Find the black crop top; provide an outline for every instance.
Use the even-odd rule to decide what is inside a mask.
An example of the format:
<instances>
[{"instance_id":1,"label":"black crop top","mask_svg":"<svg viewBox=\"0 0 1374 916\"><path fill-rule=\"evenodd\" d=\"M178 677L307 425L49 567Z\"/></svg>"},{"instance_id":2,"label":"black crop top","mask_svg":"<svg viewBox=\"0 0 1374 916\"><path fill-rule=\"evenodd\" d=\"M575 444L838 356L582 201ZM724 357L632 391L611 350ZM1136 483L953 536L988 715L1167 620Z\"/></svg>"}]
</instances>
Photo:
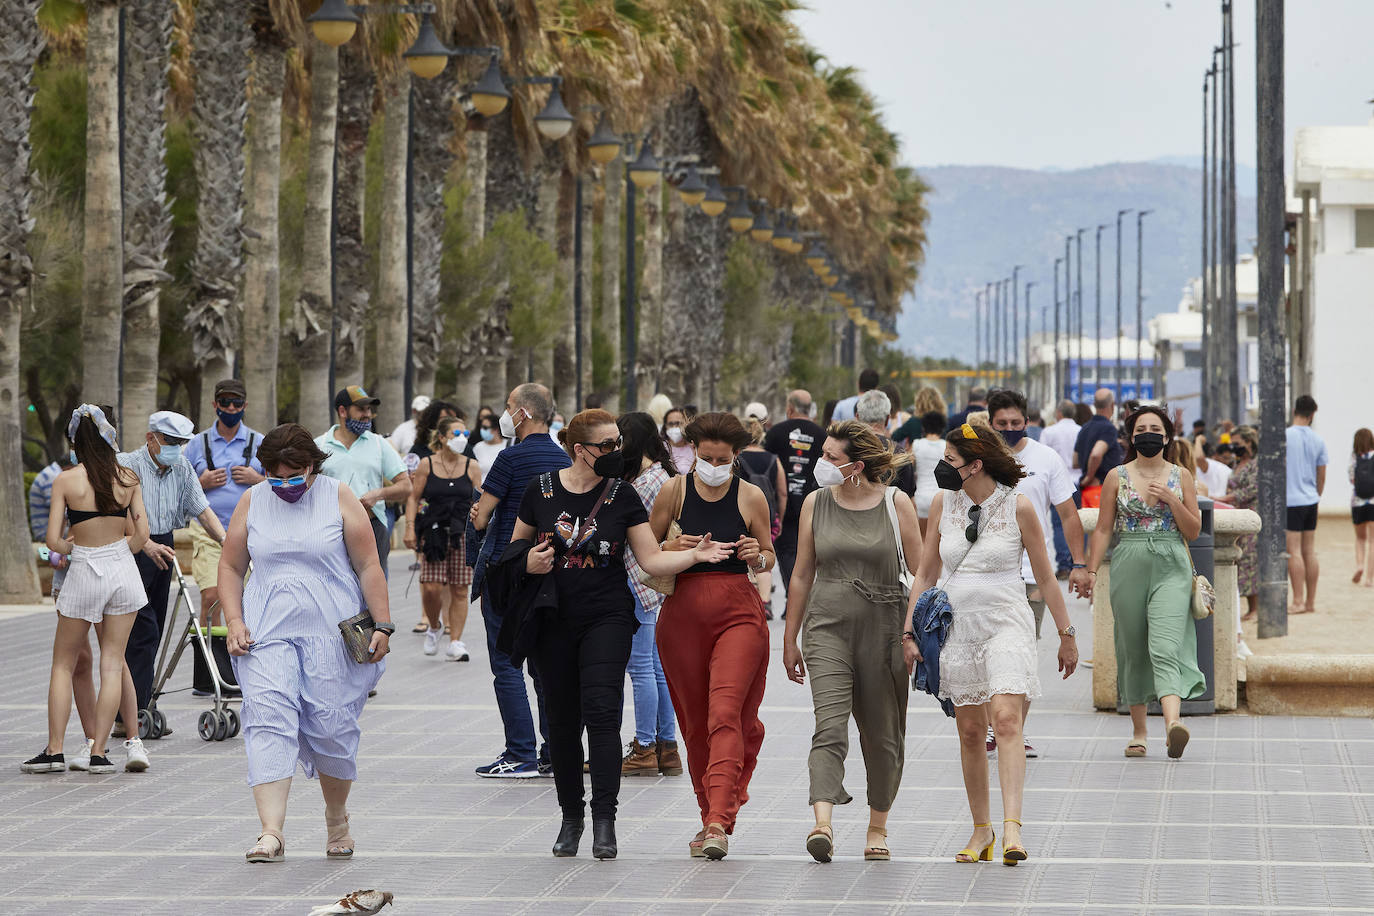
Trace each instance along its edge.
<instances>
[{"instance_id":1,"label":"black crop top","mask_svg":"<svg viewBox=\"0 0 1374 916\"><path fill-rule=\"evenodd\" d=\"M129 507L127 506L115 512L109 512L78 510L70 508L66 509L69 525L73 526L85 521L101 517L127 517L129 513Z\"/></svg>"},{"instance_id":2,"label":"black crop top","mask_svg":"<svg viewBox=\"0 0 1374 916\"><path fill-rule=\"evenodd\" d=\"M734 476L726 493L717 501L706 501L697 491L694 474L688 474L684 479L685 493L679 523L683 533L689 535L703 535L709 532L714 542L733 543L750 532L739 510L739 476ZM716 572L747 574L747 565L735 555L717 564L699 563L687 569L685 573Z\"/></svg>"}]
</instances>

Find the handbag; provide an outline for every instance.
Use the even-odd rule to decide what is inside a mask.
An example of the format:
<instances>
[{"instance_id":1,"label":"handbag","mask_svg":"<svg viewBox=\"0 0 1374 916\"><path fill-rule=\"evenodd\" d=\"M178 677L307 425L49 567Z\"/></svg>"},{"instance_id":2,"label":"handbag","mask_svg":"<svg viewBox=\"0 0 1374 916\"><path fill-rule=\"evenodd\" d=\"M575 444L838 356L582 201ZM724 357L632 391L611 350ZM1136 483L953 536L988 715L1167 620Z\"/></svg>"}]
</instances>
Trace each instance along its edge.
<instances>
[{"instance_id":1,"label":"handbag","mask_svg":"<svg viewBox=\"0 0 1374 916\"><path fill-rule=\"evenodd\" d=\"M651 575L641 567L639 576L642 583L657 592L665 596L671 596L675 590L676 575L658 576ZM665 542L674 540L682 534L680 523L680 517L685 499L686 487L691 485L690 476L682 478L684 482L680 492L678 502L664 540Z\"/></svg>"},{"instance_id":2,"label":"handbag","mask_svg":"<svg viewBox=\"0 0 1374 916\"><path fill-rule=\"evenodd\" d=\"M895 507L895 498L898 488L888 486L885 498L889 518L892 526L897 553L899 569L898 578L903 591L904 600L908 599L914 585L915 578L910 571L905 559L901 536L900 524Z\"/></svg>"},{"instance_id":3,"label":"handbag","mask_svg":"<svg viewBox=\"0 0 1374 916\"><path fill-rule=\"evenodd\" d=\"M1190 608L1191 616L1196 620L1204 620L1211 616L1214 611L1216 597L1214 587L1207 577L1197 572L1196 567L1192 565L1190 556L1190 564L1193 578L1191 592ZM1180 530L1180 538L1184 540L1185 551L1189 548L1187 542L1183 537Z\"/></svg>"},{"instance_id":4,"label":"handbag","mask_svg":"<svg viewBox=\"0 0 1374 916\"><path fill-rule=\"evenodd\" d=\"M370 646L375 630L375 622L368 610L364 609L357 614L338 623L345 646L354 661L360 664L370 663L371 652Z\"/></svg>"}]
</instances>

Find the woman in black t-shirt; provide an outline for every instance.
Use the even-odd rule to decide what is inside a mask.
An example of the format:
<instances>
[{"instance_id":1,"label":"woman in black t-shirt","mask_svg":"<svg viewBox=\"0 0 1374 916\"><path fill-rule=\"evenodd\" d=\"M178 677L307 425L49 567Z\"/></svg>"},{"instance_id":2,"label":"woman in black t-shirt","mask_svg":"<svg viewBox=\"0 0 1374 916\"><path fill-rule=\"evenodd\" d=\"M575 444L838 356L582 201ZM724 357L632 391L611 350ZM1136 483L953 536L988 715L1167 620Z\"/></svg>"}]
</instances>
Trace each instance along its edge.
<instances>
[{"instance_id":1,"label":"woman in black t-shirt","mask_svg":"<svg viewBox=\"0 0 1374 916\"><path fill-rule=\"evenodd\" d=\"M705 539L690 551L661 552L639 494L623 479L624 461L616 418L601 409L580 412L558 435L574 462L569 468L536 476L524 493L512 539L533 541L525 566L529 574L554 574L558 596L558 610L542 619L534 654L544 687L551 759L563 821L553 849L554 856L575 856L584 825L583 751L580 734L586 728L592 789L593 853L597 858L614 858L617 852L614 825L622 764L620 734L625 676L636 619L623 556L627 545L648 575L671 576L693 565L717 563L732 555L733 546Z\"/></svg>"}]
</instances>

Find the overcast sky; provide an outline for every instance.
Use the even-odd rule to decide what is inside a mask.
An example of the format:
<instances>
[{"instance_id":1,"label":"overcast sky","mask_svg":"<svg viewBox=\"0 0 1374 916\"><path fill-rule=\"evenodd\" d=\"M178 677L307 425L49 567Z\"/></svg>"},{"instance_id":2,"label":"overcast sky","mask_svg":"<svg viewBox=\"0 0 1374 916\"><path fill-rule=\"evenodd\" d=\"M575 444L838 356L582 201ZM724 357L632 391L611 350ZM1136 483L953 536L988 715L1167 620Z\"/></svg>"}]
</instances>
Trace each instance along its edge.
<instances>
[{"instance_id":1,"label":"overcast sky","mask_svg":"<svg viewBox=\"0 0 1374 916\"><path fill-rule=\"evenodd\" d=\"M1068 168L1186 154L1200 156L1203 74L1220 39L1220 0L804 0L812 9L794 14L806 38L836 66L855 66L883 107L888 125L902 137L904 161L915 165L970 164ZM1286 159L1291 160L1293 130L1300 126L1368 123L1374 91L1374 0L1290 0L1286 5ZM1255 162L1254 0L1236 0L1235 7L1237 159L1247 164Z\"/></svg>"}]
</instances>

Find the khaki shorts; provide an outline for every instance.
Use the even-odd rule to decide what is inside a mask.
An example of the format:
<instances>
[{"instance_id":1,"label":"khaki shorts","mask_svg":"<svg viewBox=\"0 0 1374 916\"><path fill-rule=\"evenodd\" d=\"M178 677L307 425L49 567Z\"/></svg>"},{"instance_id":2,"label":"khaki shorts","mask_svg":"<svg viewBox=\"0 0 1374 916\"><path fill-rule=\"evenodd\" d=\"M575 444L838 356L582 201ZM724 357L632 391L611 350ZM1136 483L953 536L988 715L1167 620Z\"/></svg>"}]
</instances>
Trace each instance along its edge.
<instances>
[{"instance_id":1,"label":"khaki shorts","mask_svg":"<svg viewBox=\"0 0 1374 916\"><path fill-rule=\"evenodd\" d=\"M1046 609L1046 603L1042 597L1032 599L1031 595L1039 593L1039 586L1034 583L1026 583L1026 595L1034 616L1036 639L1040 638L1041 625Z\"/></svg>"},{"instance_id":2,"label":"khaki shorts","mask_svg":"<svg viewBox=\"0 0 1374 916\"><path fill-rule=\"evenodd\" d=\"M192 541L192 575L201 591L217 586L218 567L222 551L221 545L211 538L200 523L193 519L188 526Z\"/></svg>"}]
</instances>

